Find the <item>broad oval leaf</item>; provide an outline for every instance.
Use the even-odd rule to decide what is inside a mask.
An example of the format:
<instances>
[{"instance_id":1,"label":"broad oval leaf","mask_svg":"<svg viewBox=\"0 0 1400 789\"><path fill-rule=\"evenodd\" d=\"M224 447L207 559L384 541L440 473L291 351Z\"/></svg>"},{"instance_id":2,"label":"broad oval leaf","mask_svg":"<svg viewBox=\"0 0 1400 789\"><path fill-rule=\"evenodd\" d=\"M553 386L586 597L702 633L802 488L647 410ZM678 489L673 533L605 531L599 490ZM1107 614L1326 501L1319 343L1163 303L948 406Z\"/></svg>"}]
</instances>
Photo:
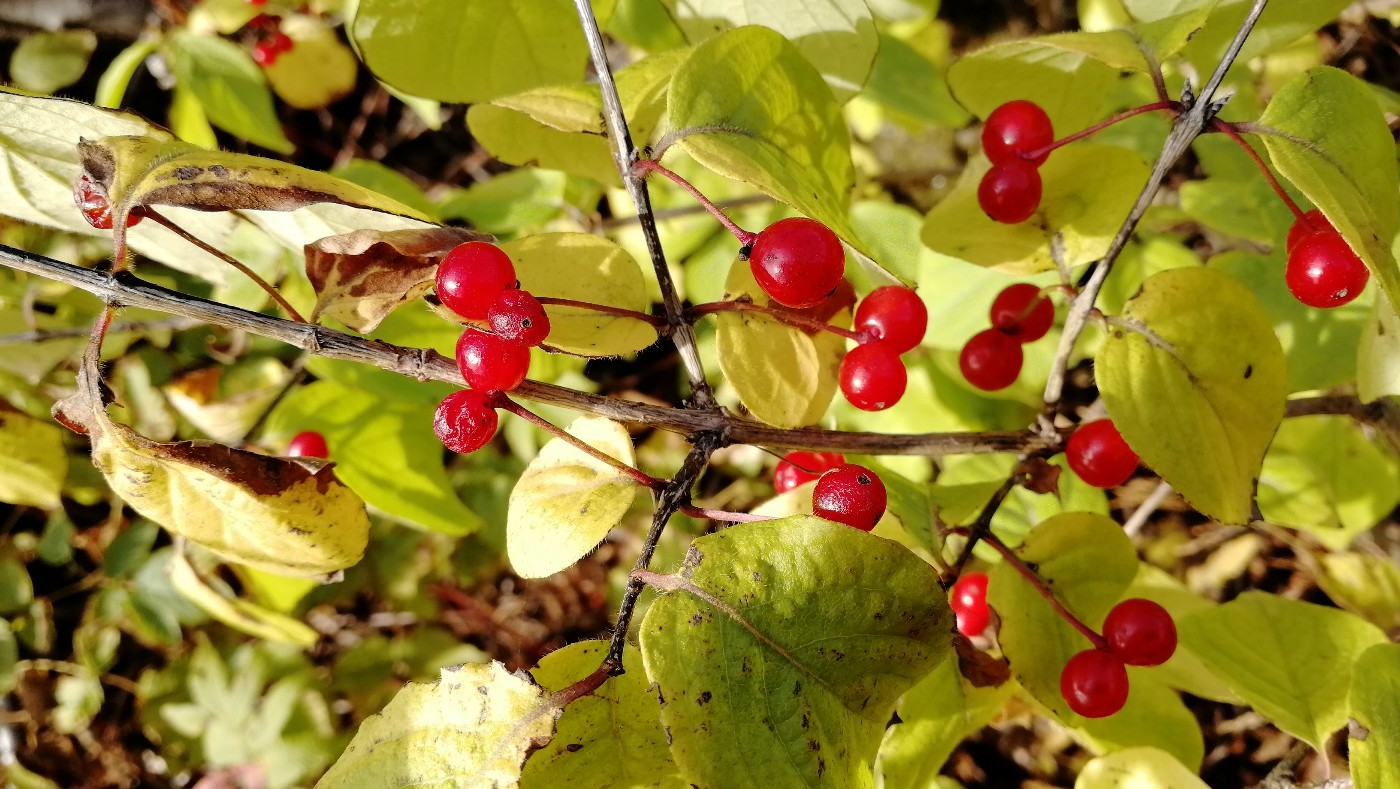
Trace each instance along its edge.
<instances>
[{"instance_id":1,"label":"broad oval leaf","mask_svg":"<svg viewBox=\"0 0 1400 789\"><path fill-rule=\"evenodd\" d=\"M176 29L166 40L171 66L178 83L196 96L213 124L238 137L278 153L289 154L296 148L283 133L265 77L245 49L227 39Z\"/></svg>"},{"instance_id":2,"label":"broad oval leaf","mask_svg":"<svg viewBox=\"0 0 1400 789\"><path fill-rule=\"evenodd\" d=\"M1387 641L1382 630L1347 612L1250 590L1232 602L1181 616L1177 622L1181 644L1190 648L1251 707L1282 730L1319 748L1347 721L1346 693L1352 682L1354 661L1369 647Z\"/></svg>"},{"instance_id":3,"label":"broad oval leaf","mask_svg":"<svg viewBox=\"0 0 1400 789\"><path fill-rule=\"evenodd\" d=\"M1395 703L1400 697L1400 644L1379 644L1365 651L1355 662L1349 696L1348 711L1355 724L1349 727L1348 751L1350 769L1357 789L1395 789L1400 779L1400 707Z\"/></svg>"},{"instance_id":4,"label":"broad oval leaf","mask_svg":"<svg viewBox=\"0 0 1400 789\"><path fill-rule=\"evenodd\" d=\"M661 715L672 739L672 753L688 781L698 785L746 788L802 785L812 787L872 787L874 758L897 698L951 655L952 616L932 568L897 544L822 519L800 516L738 525L694 541L679 572L653 582L666 592L652 603L641 626L641 645L647 671L666 702Z\"/></svg>"},{"instance_id":5,"label":"broad oval leaf","mask_svg":"<svg viewBox=\"0 0 1400 789\"><path fill-rule=\"evenodd\" d=\"M1075 789L1208 789L1207 784L1200 780L1196 772L1181 763L1168 752L1153 747L1132 747L1094 759L1084 766L1074 785Z\"/></svg>"},{"instance_id":6,"label":"broad oval leaf","mask_svg":"<svg viewBox=\"0 0 1400 789\"><path fill-rule=\"evenodd\" d=\"M300 109L316 109L324 107L353 91L358 73L358 64L354 55L340 40L333 29L320 18L298 14L281 17L281 31L293 40L294 46L288 51L281 53L274 62L264 67L264 74L279 98L289 106Z\"/></svg>"},{"instance_id":7,"label":"broad oval leaf","mask_svg":"<svg viewBox=\"0 0 1400 789\"><path fill-rule=\"evenodd\" d=\"M553 708L542 698L542 692L527 678L508 672L501 663L444 668L437 683L408 683L380 713L365 720L340 758L315 785L317 789L390 789L432 786L512 787L518 784L526 754L549 739L554 724Z\"/></svg>"},{"instance_id":8,"label":"broad oval leaf","mask_svg":"<svg viewBox=\"0 0 1400 789\"><path fill-rule=\"evenodd\" d=\"M9 71L12 80L17 87L41 93L54 93L75 83L82 77L97 46L97 36L90 30L38 31L25 36L14 49L10 60Z\"/></svg>"},{"instance_id":9,"label":"broad oval leaf","mask_svg":"<svg viewBox=\"0 0 1400 789\"><path fill-rule=\"evenodd\" d=\"M1200 511L1225 523L1245 523L1251 515L1254 487L1266 450L1283 416L1288 385L1282 352L1268 317L1245 287L1228 275L1205 267L1166 270L1148 278L1118 320L1133 326L1113 325L1094 366L1105 407L1128 444L1157 472Z\"/></svg>"},{"instance_id":10,"label":"broad oval leaf","mask_svg":"<svg viewBox=\"0 0 1400 789\"><path fill-rule=\"evenodd\" d=\"M1283 134L1262 135L1275 167L1324 213L1375 275L1390 302L1391 312L1400 311L1400 269L1391 248L1400 224L1400 176L1395 165L1395 143L1384 116L1367 85L1344 71L1322 65L1308 70L1284 85L1272 98L1259 123Z\"/></svg>"},{"instance_id":11,"label":"broad oval leaf","mask_svg":"<svg viewBox=\"0 0 1400 789\"><path fill-rule=\"evenodd\" d=\"M61 504L61 494L68 468L68 455L62 439L62 431L51 423L39 420L11 407L5 400L0 399L0 502L17 505L53 509Z\"/></svg>"},{"instance_id":12,"label":"broad oval leaf","mask_svg":"<svg viewBox=\"0 0 1400 789\"><path fill-rule=\"evenodd\" d=\"M589 455L557 437L544 446L537 457L529 463L510 494L507 522L507 553L513 569L524 578L543 578L569 567L598 545L620 521L630 507L639 484L634 478ZM636 465L635 453L630 434L619 424L603 418L583 417L571 424L566 431L592 447L628 465Z\"/></svg>"}]
</instances>

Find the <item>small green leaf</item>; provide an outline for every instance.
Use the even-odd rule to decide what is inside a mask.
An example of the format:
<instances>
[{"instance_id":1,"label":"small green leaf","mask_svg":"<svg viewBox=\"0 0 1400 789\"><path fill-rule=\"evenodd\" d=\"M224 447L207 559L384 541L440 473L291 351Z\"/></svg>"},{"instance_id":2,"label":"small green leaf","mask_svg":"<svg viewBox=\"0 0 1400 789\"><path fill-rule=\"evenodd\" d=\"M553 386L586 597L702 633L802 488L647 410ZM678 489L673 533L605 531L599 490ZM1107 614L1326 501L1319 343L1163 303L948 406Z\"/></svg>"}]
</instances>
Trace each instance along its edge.
<instances>
[{"instance_id":1,"label":"small green leaf","mask_svg":"<svg viewBox=\"0 0 1400 789\"><path fill-rule=\"evenodd\" d=\"M634 478L589 455L557 437L546 444L521 475L511 494L507 524L507 552L513 569L524 578L541 578L566 569L598 545L620 521L632 504L638 483ZM636 466L635 453L630 435L620 424L602 418L582 417L569 426L568 432L585 443L627 465Z\"/></svg>"},{"instance_id":2,"label":"small green leaf","mask_svg":"<svg viewBox=\"0 0 1400 789\"><path fill-rule=\"evenodd\" d=\"M899 113L919 121L955 128L965 125L970 117L951 95L943 72L917 49L899 38L881 33L879 41L879 49L867 84L861 95Z\"/></svg>"},{"instance_id":3,"label":"small green leaf","mask_svg":"<svg viewBox=\"0 0 1400 789\"><path fill-rule=\"evenodd\" d=\"M199 97L212 123L230 133L255 144L283 154L291 153L295 148L282 131L265 78L248 53L236 44L220 37L205 36L178 30L166 39L173 70L178 82Z\"/></svg>"},{"instance_id":4,"label":"small green leaf","mask_svg":"<svg viewBox=\"0 0 1400 789\"><path fill-rule=\"evenodd\" d=\"M62 439L63 431L53 423L36 419L10 407L4 400L0 400L0 501L16 505L55 509L61 504L60 496L68 469L68 455Z\"/></svg>"},{"instance_id":5,"label":"small green leaf","mask_svg":"<svg viewBox=\"0 0 1400 789\"><path fill-rule=\"evenodd\" d=\"M34 599L33 583L28 569L15 554L10 546L5 546L0 552L0 615L10 615L24 610Z\"/></svg>"},{"instance_id":6,"label":"small green leaf","mask_svg":"<svg viewBox=\"0 0 1400 789\"><path fill-rule=\"evenodd\" d=\"M1283 416L1287 387L1283 354L1267 315L1243 284L1220 272L1203 267L1163 271L1148 278L1119 318L1138 329L1113 326L1095 364L1096 375L1107 410L1128 444L1157 472L1200 511L1225 523L1245 523L1251 515L1253 492L1265 452Z\"/></svg>"},{"instance_id":7,"label":"small green leaf","mask_svg":"<svg viewBox=\"0 0 1400 789\"><path fill-rule=\"evenodd\" d=\"M1319 557L1319 570L1316 574L1317 583L1327 595L1342 608L1360 616L1388 632L1400 628L1400 570L1389 558L1360 553L1326 553Z\"/></svg>"},{"instance_id":8,"label":"small green leaf","mask_svg":"<svg viewBox=\"0 0 1400 789\"><path fill-rule=\"evenodd\" d=\"M1244 43L1227 82L1247 78L1237 76L1237 69L1260 57L1294 44L1335 18L1350 2L1346 0L1273 0L1265 8ZM1135 16L1142 18L1154 18L1166 8L1193 6L1211 11L1204 28L1182 50L1182 57L1189 60L1202 75L1213 70L1251 9L1252 0L1227 0L1217 3L1212 0L1193 0L1189 3L1178 2L1164 3L1160 0L1127 0L1126 4Z\"/></svg>"},{"instance_id":9,"label":"small green leaf","mask_svg":"<svg viewBox=\"0 0 1400 789\"><path fill-rule=\"evenodd\" d=\"M15 670L18 659L18 645L9 622L5 620L0 620L0 691L8 693L14 689L16 682Z\"/></svg>"},{"instance_id":10,"label":"small green leaf","mask_svg":"<svg viewBox=\"0 0 1400 789\"><path fill-rule=\"evenodd\" d=\"M61 675L57 681L54 692L56 705L52 715L53 726L59 732L65 734L75 734L86 729L103 704L104 692L101 683L97 677L87 674Z\"/></svg>"},{"instance_id":11,"label":"small green leaf","mask_svg":"<svg viewBox=\"0 0 1400 789\"><path fill-rule=\"evenodd\" d=\"M1264 142L1278 171L1304 193L1326 216L1369 267L1389 299L1392 311L1400 311L1400 269L1390 248L1400 226L1400 178L1395 165L1395 144L1385 119L1368 88L1360 80L1336 68L1318 66L1289 81L1274 96L1259 122L1281 134L1264 134Z\"/></svg>"},{"instance_id":12,"label":"small green leaf","mask_svg":"<svg viewBox=\"0 0 1400 789\"><path fill-rule=\"evenodd\" d=\"M1387 640L1378 628L1353 615L1341 611L1251 590L1230 603L1188 614L1177 621L1181 642L1192 650L1249 705L1282 730L1320 748L1347 719L1346 689L1351 686L1354 660L1369 647Z\"/></svg>"},{"instance_id":13,"label":"small green leaf","mask_svg":"<svg viewBox=\"0 0 1400 789\"><path fill-rule=\"evenodd\" d=\"M37 32L24 37L16 47L11 57L9 73L14 85L20 88L40 93L52 94L78 81L83 75L97 44L97 36L91 30L64 30Z\"/></svg>"},{"instance_id":14,"label":"small green leaf","mask_svg":"<svg viewBox=\"0 0 1400 789\"><path fill-rule=\"evenodd\" d=\"M1085 765L1075 783L1074 789L1209 789L1193 770L1184 765L1166 751L1150 747L1133 747L1117 751L1094 759Z\"/></svg>"},{"instance_id":15,"label":"small green leaf","mask_svg":"<svg viewBox=\"0 0 1400 789\"><path fill-rule=\"evenodd\" d=\"M697 785L745 788L782 786L871 787L876 752L898 697L950 656L952 617L932 568L896 544L819 518L797 517L738 525L694 541L679 573L656 582L667 591L650 606L641 627L641 645L647 671L665 700L661 716L672 737L672 753L688 781Z\"/></svg>"},{"instance_id":16,"label":"small green leaf","mask_svg":"<svg viewBox=\"0 0 1400 789\"><path fill-rule=\"evenodd\" d=\"M1395 703L1400 697L1400 644L1379 644L1365 651L1355 662L1349 696L1348 711L1355 724L1350 727L1348 740L1349 764L1357 789L1394 789L1400 785L1400 707Z\"/></svg>"},{"instance_id":17,"label":"small green leaf","mask_svg":"<svg viewBox=\"0 0 1400 789\"><path fill-rule=\"evenodd\" d=\"M120 107L123 103L127 89L136 72L145 61L159 46L158 39L142 37L125 48L113 58L99 79L93 104L98 107L113 109ZM239 3L246 8L251 4Z\"/></svg>"}]
</instances>

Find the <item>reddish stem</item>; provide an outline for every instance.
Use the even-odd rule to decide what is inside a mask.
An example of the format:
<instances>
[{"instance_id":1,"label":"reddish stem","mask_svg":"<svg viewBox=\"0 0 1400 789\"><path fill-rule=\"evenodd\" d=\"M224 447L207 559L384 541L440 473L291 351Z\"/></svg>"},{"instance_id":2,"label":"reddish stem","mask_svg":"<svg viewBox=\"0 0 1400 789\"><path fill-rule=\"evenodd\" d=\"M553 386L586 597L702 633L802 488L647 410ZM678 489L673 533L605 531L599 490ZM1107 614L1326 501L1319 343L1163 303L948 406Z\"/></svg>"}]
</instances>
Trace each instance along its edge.
<instances>
[{"instance_id":1,"label":"reddish stem","mask_svg":"<svg viewBox=\"0 0 1400 789\"><path fill-rule=\"evenodd\" d=\"M782 308L760 306L747 299L711 302L696 305L687 310L687 315L693 319L709 314L726 311L751 312L763 314L788 325L811 332L826 331L859 343L869 342L871 338L863 333L841 328Z\"/></svg>"},{"instance_id":2,"label":"reddish stem","mask_svg":"<svg viewBox=\"0 0 1400 789\"><path fill-rule=\"evenodd\" d=\"M633 171L657 173L669 179L688 192L694 197L746 247L753 245L759 235L742 228L725 214L720 208L683 177L654 160L646 159L639 159L633 163Z\"/></svg>"},{"instance_id":3,"label":"reddish stem","mask_svg":"<svg viewBox=\"0 0 1400 789\"><path fill-rule=\"evenodd\" d=\"M666 483L597 449L520 405L503 392L497 392L491 403L493 407L507 411L529 422L562 440L589 456L631 477L643 486L653 490L661 490Z\"/></svg>"},{"instance_id":4,"label":"reddish stem","mask_svg":"<svg viewBox=\"0 0 1400 789\"><path fill-rule=\"evenodd\" d=\"M1244 139L1233 125L1215 118L1211 123L1211 130L1222 133L1237 143L1251 158L1269 183L1272 188L1293 214L1297 220L1306 222L1305 213L1291 198L1254 148Z\"/></svg>"},{"instance_id":5,"label":"reddish stem","mask_svg":"<svg viewBox=\"0 0 1400 789\"><path fill-rule=\"evenodd\" d=\"M702 518L717 521L736 523L761 521L774 519L770 516L750 514L703 508L692 505L684 505L679 509L683 514L696 518Z\"/></svg>"},{"instance_id":6,"label":"reddish stem","mask_svg":"<svg viewBox=\"0 0 1400 789\"><path fill-rule=\"evenodd\" d=\"M1050 143L1040 148L1020 154L1023 158L1034 160L1063 146L1088 137L1108 127L1134 116L1160 110L1170 110L1174 115L1180 113L1183 109L1179 102L1168 100L1156 102L1127 110L1090 127Z\"/></svg>"},{"instance_id":7,"label":"reddish stem","mask_svg":"<svg viewBox=\"0 0 1400 789\"><path fill-rule=\"evenodd\" d=\"M1059 615L1088 639L1096 648L1107 651L1108 645L1106 639L1083 622L1064 606L1035 571L1028 566L990 530L983 537L983 542L991 546L1029 583L1035 588Z\"/></svg>"},{"instance_id":8,"label":"reddish stem","mask_svg":"<svg viewBox=\"0 0 1400 789\"><path fill-rule=\"evenodd\" d=\"M633 319L647 323L660 331L667 329L668 324L664 318L641 312L613 306L562 298L550 297L536 297L542 305L551 305L572 307L622 317Z\"/></svg>"}]
</instances>

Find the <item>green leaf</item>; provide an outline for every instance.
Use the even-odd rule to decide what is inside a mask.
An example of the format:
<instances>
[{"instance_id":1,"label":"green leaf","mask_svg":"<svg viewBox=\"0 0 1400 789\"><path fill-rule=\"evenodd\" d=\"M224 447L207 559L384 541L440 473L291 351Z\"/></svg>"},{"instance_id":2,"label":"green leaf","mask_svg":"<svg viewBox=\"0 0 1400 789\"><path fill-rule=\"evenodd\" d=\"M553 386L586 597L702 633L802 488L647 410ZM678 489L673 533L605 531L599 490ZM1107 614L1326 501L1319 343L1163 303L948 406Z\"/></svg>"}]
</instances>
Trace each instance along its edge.
<instances>
[{"instance_id":1,"label":"green leaf","mask_svg":"<svg viewBox=\"0 0 1400 789\"><path fill-rule=\"evenodd\" d=\"M872 787L872 763L898 697L950 656L953 620L932 568L896 544L819 518L796 517L738 525L694 541L679 573L652 582L667 591L650 606L641 627L641 645L648 676L659 685L665 704L661 713L672 739L671 753L691 784L736 788L802 785L812 787Z\"/></svg>"},{"instance_id":2,"label":"green leaf","mask_svg":"<svg viewBox=\"0 0 1400 789\"><path fill-rule=\"evenodd\" d=\"M1349 0L1273 0L1265 8L1245 42L1232 68L1230 80L1241 79L1234 70L1263 55L1288 47L1335 18L1349 4ZM1164 3L1159 0L1125 0L1129 10L1140 18L1151 18L1169 8L1188 5L1210 10L1210 16L1201 32L1182 50L1182 56L1189 60L1202 75L1213 71L1231 40L1235 36L1252 5L1252 0L1226 0L1217 4L1208 0L1193 0L1189 3Z\"/></svg>"},{"instance_id":3,"label":"green leaf","mask_svg":"<svg viewBox=\"0 0 1400 789\"><path fill-rule=\"evenodd\" d=\"M438 203L436 211L444 220L461 219L484 233L511 233L544 223L560 214L566 204L565 195L569 176L565 172L531 167L512 170L452 192Z\"/></svg>"},{"instance_id":4,"label":"green leaf","mask_svg":"<svg viewBox=\"0 0 1400 789\"><path fill-rule=\"evenodd\" d=\"M262 640L290 644L302 649L309 649L319 640L319 634L301 621L238 598L224 594L201 579L187 558L182 553L175 553L170 560L168 571L173 588L211 617L237 630Z\"/></svg>"},{"instance_id":5,"label":"green leaf","mask_svg":"<svg viewBox=\"0 0 1400 789\"><path fill-rule=\"evenodd\" d=\"M1129 667L1130 693L1125 706L1117 713L1103 719L1079 719L1076 727L1093 751L1103 753L1134 747L1147 746L1161 749L1182 764L1198 769L1203 761L1205 750L1200 723L1176 691L1163 684L1155 670Z\"/></svg>"},{"instance_id":6,"label":"green leaf","mask_svg":"<svg viewBox=\"0 0 1400 789\"><path fill-rule=\"evenodd\" d=\"M1400 267L1390 249L1400 225L1400 178L1395 165L1395 145L1385 118L1365 84L1344 71L1320 65L1287 82L1274 96L1259 123L1289 136L1266 134L1262 137L1276 168L1314 203L1363 259L1386 293L1393 310L1400 310Z\"/></svg>"},{"instance_id":7,"label":"green leaf","mask_svg":"<svg viewBox=\"0 0 1400 789\"><path fill-rule=\"evenodd\" d=\"M1317 583L1328 596L1342 608L1358 615L1388 632L1400 628L1400 570L1389 558L1361 553L1328 553L1318 556L1319 570L1316 574Z\"/></svg>"},{"instance_id":8,"label":"green leaf","mask_svg":"<svg viewBox=\"0 0 1400 789\"><path fill-rule=\"evenodd\" d=\"M89 60L97 45L96 35L91 30L63 30L38 32L25 36L15 48L10 60L9 73L14 85L20 88L41 93L54 93L77 82L87 69Z\"/></svg>"},{"instance_id":9,"label":"green leaf","mask_svg":"<svg viewBox=\"0 0 1400 789\"><path fill-rule=\"evenodd\" d=\"M1075 789L1209 789L1194 772L1165 751L1150 747L1135 747L1125 749L1094 759L1085 765L1075 783Z\"/></svg>"},{"instance_id":10,"label":"green leaf","mask_svg":"<svg viewBox=\"0 0 1400 789\"><path fill-rule=\"evenodd\" d=\"M1187 645L1181 643L1168 662L1147 672L1162 683L1199 697L1229 704L1241 704L1241 700L1234 692L1209 670ZM1144 562L1139 565L1138 574L1124 595L1124 599L1141 598L1157 602L1177 618L1196 611L1211 608L1214 604L1187 588L1183 583L1164 571Z\"/></svg>"},{"instance_id":11,"label":"green leaf","mask_svg":"<svg viewBox=\"0 0 1400 789\"><path fill-rule=\"evenodd\" d=\"M938 253L1012 273L1027 274L1056 269L1050 245L1058 233L1063 240L1063 261L1072 268L1101 258L1137 196L1150 170L1137 153L1115 146L1080 143L1054 152L1040 170L1044 190L1040 208L1029 220L1012 226L994 221L981 209L977 199L978 184L991 165L982 155L969 162L954 190L928 213L921 235L925 244Z\"/></svg>"},{"instance_id":12,"label":"green leaf","mask_svg":"<svg viewBox=\"0 0 1400 789\"><path fill-rule=\"evenodd\" d=\"M11 615L26 609L34 599L33 583L29 571L10 546L5 546L0 552L0 615Z\"/></svg>"},{"instance_id":13,"label":"green leaf","mask_svg":"<svg viewBox=\"0 0 1400 789\"><path fill-rule=\"evenodd\" d=\"M284 154L290 153L296 148L283 132L273 107L272 97L263 74L246 51L229 40L177 30L166 39L172 67L178 82L198 96L211 122L223 130L262 147Z\"/></svg>"},{"instance_id":14,"label":"green leaf","mask_svg":"<svg viewBox=\"0 0 1400 789\"><path fill-rule=\"evenodd\" d=\"M1378 297L1362 332L1358 347L1357 376L1356 383L1358 395L1363 402L1370 403L1382 397L1400 395L1400 317L1382 298Z\"/></svg>"},{"instance_id":15,"label":"green leaf","mask_svg":"<svg viewBox=\"0 0 1400 789\"><path fill-rule=\"evenodd\" d=\"M332 169L329 174L378 193L410 207L427 216L432 216L435 210L421 188L405 175L377 161L362 159L353 159L348 162Z\"/></svg>"},{"instance_id":16,"label":"green leaf","mask_svg":"<svg viewBox=\"0 0 1400 789\"><path fill-rule=\"evenodd\" d=\"M860 91L870 73L879 43L872 15L864 0L804 0L800 3L786 2L751 3L740 0L661 0L690 43L700 43L729 30L748 25L762 26L776 31L795 45L797 49L821 74L838 101L844 102Z\"/></svg>"},{"instance_id":17,"label":"green leaf","mask_svg":"<svg viewBox=\"0 0 1400 789\"><path fill-rule=\"evenodd\" d=\"M1347 721L1346 689L1351 686L1353 661L1370 646L1387 640L1378 628L1353 615L1341 611L1251 590L1230 603L1188 614L1177 621L1180 641L1194 652L1250 706L1282 730L1319 748Z\"/></svg>"},{"instance_id":18,"label":"green leaf","mask_svg":"<svg viewBox=\"0 0 1400 789\"><path fill-rule=\"evenodd\" d=\"M918 121L956 128L963 126L970 120L969 115L953 98L942 70L917 49L899 38L881 33L879 40L879 47L869 79L862 95L888 108Z\"/></svg>"},{"instance_id":19,"label":"green leaf","mask_svg":"<svg viewBox=\"0 0 1400 789\"><path fill-rule=\"evenodd\" d=\"M1254 486L1267 448L1283 416L1287 387L1283 355L1267 316L1247 289L1228 275L1206 268L1185 268L1163 271L1148 278L1119 318L1138 329L1114 325L1094 365L1103 400L1121 434L1138 455L1200 511L1225 523L1245 523L1251 515Z\"/></svg>"},{"instance_id":20,"label":"green leaf","mask_svg":"<svg viewBox=\"0 0 1400 789\"><path fill-rule=\"evenodd\" d=\"M1355 724L1350 727L1348 742L1349 764L1356 789L1394 789L1400 785L1400 707L1395 703L1400 696L1400 644L1380 644L1367 650L1356 660L1349 697L1348 711Z\"/></svg>"},{"instance_id":21,"label":"green leaf","mask_svg":"<svg viewBox=\"0 0 1400 789\"><path fill-rule=\"evenodd\" d=\"M573 4L567 0L360 0L353 21L347 26L364 62L378 78L409 94L451 103L475 103L549 84L567 83L583 78L589 56Z\"/></svg>"},{"instance_id":22,"label":"green leaf","mask_svg":"<svg viewBox=\"0 0 1400 789\"><path fill-rule=\"evenodd\" d=\"M629 510L639 483L634 478L589 455L557 437L546 444L521 475L511 493L507 523L507 552L513 569L524 578L541 578L566 569L596 547ZM622 425L603 418L581 417L568 427L568 432L585 443L627 465L635 466L636 458L631 437Z\"/></svg>"},{"instance_id":23,"label":"green leaf","mask_svg":"<svg viewBox=\"0 0 1400 789\"><path fill-rule=\"evenodd\" d=\"M61 494L68 468L68 455L62 439L63 431L53 423L36 419L10 407L8 403L0 398L0 502L55 510L61 504Z\"/></svg>"},{"instance_id":24,"label":"green leaf","mask_svg":"<svg viewBox=\"0 0 1400 789\"><path fill-rule=\"evenodd\" d=\"M127 89L136 72L145 61L159 47L159 41L154 38L142 38L126 47L111 60L99 79L93 104L99 107L115 109L123 104ZM246 8L250 4L240 3Z\"/></svg>"},{"instance_id":25,"label":"green leaf","mask_svg":"<svg viewBox=\"0 0 1400 789\"><path fill-rule=\"evenodd\" d=\"M758 419L778 427L792 428L816 423L826 411L837 389L840 363L846 349L846 339L826 331L811 334L756 312L723 311L718 316L718 359L726 379L737 391L742 404ZM760 306L773 304L755 280L747 261L735 260L725 284L725 300L747 297ZM850 307L827 320L842 328L850 325Z\"/></svg>"},{"instance_id":26,"label":"green leaf","mask_svg":"<svg viewBox=\"0 0 1400 789\"><path fill-rule=\"evenodd\" d=\"M104 692L101 683L97 677L85 674L59 676L53 693L56 704L52 714L53 727L62 734L75 734L86 729L103 704Z\"/></svg>"},{"instance_id":27,"label":"green leaf","mask_svg":"<svg viewBox=\"0 0 1400 789\"><path fill-rule=\"evenodd\" d=\"M517 786L522 764L535 738L549 738L554 722L539 690L529 680L507 672L500 663L443 669L438 683L411 683L402 689L382 712L364 721L342 756L316 784L317 789L361 789L368 787L453 786Z\"/></svg>"},{"instance_id":28,"label":"green leaf","mask_svg":"<svg viewBox=\"0 0 1400 789\"><path fill-rule=\"evenodd\" d=\"M611 678L593 693L571 702L557 722L554 738L548 745L529 756L520 779L523 787L576 787L580 789L625 789L638 786L677 789L686 787L669 752L665 733L660 724L660 705L645 674L637 669ZM532 672L535 681L547 691L558 691L588 676L601 665L610 645L605 641L588 641L571 644L544 657ZM624 647L624 665L640 666L641 654L631 645Z\"/></svg>"},{"instance_id":29,"label":"green leaf","mask_svg":"<svg viewBox=\"0 0 1400 789\"><path fill-rule=\"evenodd\" d=\"M14 689L16 682L15 668L18 661L18 645L9 622L5 620L0 620L0 691L8 693Z\"/></svg>"}]
</instances>

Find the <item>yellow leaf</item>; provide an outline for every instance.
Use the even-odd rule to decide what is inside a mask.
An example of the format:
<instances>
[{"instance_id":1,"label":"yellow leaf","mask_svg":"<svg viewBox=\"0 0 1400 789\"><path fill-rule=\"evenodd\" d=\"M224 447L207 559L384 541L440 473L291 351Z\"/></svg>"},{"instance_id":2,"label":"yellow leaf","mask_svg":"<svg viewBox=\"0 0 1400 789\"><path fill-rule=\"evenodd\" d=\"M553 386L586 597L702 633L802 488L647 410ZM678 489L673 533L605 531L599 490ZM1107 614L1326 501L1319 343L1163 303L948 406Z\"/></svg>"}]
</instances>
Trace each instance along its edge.
<instances>
[{"instance_id":1,"label":"yellow leaf","mask_svg":"<svg viewBox=\"0 0 1400 789\"><path fill-rule=\"evenodd\" d=\"M62 441L62 433L56 426L31 417L11 407L4 400L0 400L0 501L17 505L54 509L60 505L60 495L68 466L67 454Z\"/></svg>"},{"instance_id":2,"label":"yellow leaf","mask_svg":"<svg viewBox=\"0 0 1400 789\"><path fill-rule=\"evenodd\" d=\"M358 64L352 53L338 38L331 28L318 18L297 14L282 17L281 30L293 40L293 48L279 56L273 64L264 68L264 74L278 96L290 106L300 109L317 109L328 105L353 90L358 72Z\"/></svg>"},{"instance_id":3,"label":"yellow leaf","mask_svg":"<svg viewBox=\"0 0 1400 789\"><path fill-rule=\"evenodd\" d=\"M316 643L319 635L303 622L237 598L226 597L205 583L183 553L177 551L173 554L167 567L172 586L187 599L213 618L239 631L261 639L307 648Z\"/></svg>"}]
</instances>

